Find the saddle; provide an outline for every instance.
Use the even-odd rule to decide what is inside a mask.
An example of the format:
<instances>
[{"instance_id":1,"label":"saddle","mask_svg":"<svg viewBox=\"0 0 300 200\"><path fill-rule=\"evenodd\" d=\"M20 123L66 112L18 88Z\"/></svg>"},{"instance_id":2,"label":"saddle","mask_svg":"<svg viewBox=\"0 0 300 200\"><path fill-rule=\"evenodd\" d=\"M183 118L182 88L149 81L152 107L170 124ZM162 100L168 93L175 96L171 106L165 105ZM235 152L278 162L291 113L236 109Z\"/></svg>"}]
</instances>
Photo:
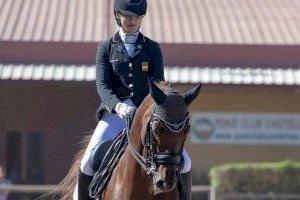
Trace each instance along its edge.
<instances>
[{"instance_id":1,"label":"saddle","mask_svg":"<svg viewBox=\"0 0 300 200\"><path fill-rule=\"evenodd\" d=\"M126 134L124 129L116 138L115 140L108 140L98 144L92 154L92 160L91 158L93 170L96 171L91 182L89 186L89 193L90 197L94 198L98 198L102 195L111 176L113 171L124 152L127 146L128 142Z\"/></svg>"}]
</instances>

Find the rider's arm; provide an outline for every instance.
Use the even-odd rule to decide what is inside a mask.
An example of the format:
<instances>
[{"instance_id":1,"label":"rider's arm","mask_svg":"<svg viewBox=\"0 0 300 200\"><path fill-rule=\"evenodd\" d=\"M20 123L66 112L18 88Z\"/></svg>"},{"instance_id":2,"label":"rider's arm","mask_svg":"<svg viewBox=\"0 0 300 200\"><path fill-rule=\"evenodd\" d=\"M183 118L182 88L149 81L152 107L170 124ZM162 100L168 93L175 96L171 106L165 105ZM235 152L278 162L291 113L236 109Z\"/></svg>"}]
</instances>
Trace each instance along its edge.
<instances>
[{"instance_id":1,"label":"rider's arm","mask_svg":"<svg viewBox=\"0 0 300 200\"><path fill-rule=\"evenodd\" d=\"M164 75L163 57L162 54L161 49L159 44L153 41L150 41L150 47L151 61L150 76L154 82L158 82L158 83L165 80Z\"/></svg>"},{"instance_id":2,"label":"rider's arm","mask_svg":"<svg viewBox=\"0 0 300 200\"><path fill-rule=\"evenodd\" d=\"M109 55L109 45L110 41L108 40L97 45L96 64L96 81L97 91L101 99L104 104L109 110L109 111L113 111L113 109L117 104L117 103L121 102L113 91L111 87L111 81L113 76L113 72L111 66L110 68Z\"/></svg>"}]
</instances>

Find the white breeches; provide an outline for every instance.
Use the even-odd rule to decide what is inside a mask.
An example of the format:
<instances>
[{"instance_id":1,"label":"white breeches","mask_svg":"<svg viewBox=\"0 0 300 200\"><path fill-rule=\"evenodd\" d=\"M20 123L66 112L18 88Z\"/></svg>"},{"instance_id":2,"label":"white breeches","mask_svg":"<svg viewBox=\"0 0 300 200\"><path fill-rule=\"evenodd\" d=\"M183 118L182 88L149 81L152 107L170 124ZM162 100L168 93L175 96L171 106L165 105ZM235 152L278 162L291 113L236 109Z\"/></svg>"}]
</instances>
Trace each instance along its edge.
<instances>
[{"instance_id":1,"label":"white breeches","mask_svg":"<svg viewBox=\"0 0 300 200\"><path fill-rule=\"evenodd\" d=\"M116 114L105 113L102 117L97 126L93 134L89 144L82 159L80 168L82 172L83 173L89 176L93 176L95 172L92 168L91 161L91 156L93 151L97 145L98 144L103 141L109 140L113 140L125 127L125 121L122 119ZM191 169L191 161L185 149L183 150L184 166L181 172L182 174L185 173L189 172Z\"/></svg>"},{"instance_id":2,"label":"white breeches","mask_svg":"<svg viewBox=\"0 0 300 200\"><path fill-rule=\"evenodd\" d=\"M93 176L95 172L92 168L91 161L91 156L93 151L97 145L98 144L103 141L109 140L113 140L123 129L126 125L124 120L122 119L116 114L105 113L102 117L97 126L94 132L86 150L82 160L80 168L82 172L83 173L89 176Z\"/></svg>"}]
</instances>

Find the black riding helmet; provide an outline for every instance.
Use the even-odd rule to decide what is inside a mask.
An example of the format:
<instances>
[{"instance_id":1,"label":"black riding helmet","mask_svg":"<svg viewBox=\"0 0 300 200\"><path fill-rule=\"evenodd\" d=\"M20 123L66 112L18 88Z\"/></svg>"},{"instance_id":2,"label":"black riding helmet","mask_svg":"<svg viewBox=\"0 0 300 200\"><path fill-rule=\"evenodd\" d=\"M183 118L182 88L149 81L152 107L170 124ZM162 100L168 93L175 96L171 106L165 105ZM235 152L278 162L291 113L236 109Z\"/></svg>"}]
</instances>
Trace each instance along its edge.
<instances>
[{"instance_id":1,"label":"black riding helmet","mask_svg":"<svg viewBox=\"0 0 300 200\"><path fill-rule=\"evenodd\" d=\"M121 24L120 20L117 15L118 12L120 12L123 14L131 16L141 16L146 14L147 8L147 0L114 0L114 12L116 21L119 26L121 26Z\"/></svg>"}]
</instances>

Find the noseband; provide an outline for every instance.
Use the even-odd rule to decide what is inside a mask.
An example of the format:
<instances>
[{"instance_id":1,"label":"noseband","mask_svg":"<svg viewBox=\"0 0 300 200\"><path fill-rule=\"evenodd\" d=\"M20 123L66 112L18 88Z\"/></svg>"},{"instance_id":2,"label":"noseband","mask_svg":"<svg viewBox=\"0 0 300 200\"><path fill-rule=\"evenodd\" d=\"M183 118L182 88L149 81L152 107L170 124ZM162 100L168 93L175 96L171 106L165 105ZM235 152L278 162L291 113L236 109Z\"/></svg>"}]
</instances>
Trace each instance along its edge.
<instances>
[{"instance_id":1,"label":"noseband","mask_svg":"<svg viewBox=\"0 0 300 200\"><path fill-rule=\"evenodd\" d=\"M151 116L147 124L146 136L145 137L145 145L147 153L147 157L146 158L141 155L136 151L132 145L129 137L130 119L126 119L127 122L126 129L128 141L128 146L133 156L136 160L146 172L148 175L153 176L157 170L159 165L179 165L181 159L183 144L179 153L172 152L168 153L164 152L155 152L153 147L154 139L154 135L152 127L153 119L157 119L167 128L169 132L173 134L177 134L181 132L186 126L189 120L189 114L184 118L182 122L174 124L169 122L165 120L160 116L156 114L154 110L151 114Z\"/></svg>"}]
</instances>

